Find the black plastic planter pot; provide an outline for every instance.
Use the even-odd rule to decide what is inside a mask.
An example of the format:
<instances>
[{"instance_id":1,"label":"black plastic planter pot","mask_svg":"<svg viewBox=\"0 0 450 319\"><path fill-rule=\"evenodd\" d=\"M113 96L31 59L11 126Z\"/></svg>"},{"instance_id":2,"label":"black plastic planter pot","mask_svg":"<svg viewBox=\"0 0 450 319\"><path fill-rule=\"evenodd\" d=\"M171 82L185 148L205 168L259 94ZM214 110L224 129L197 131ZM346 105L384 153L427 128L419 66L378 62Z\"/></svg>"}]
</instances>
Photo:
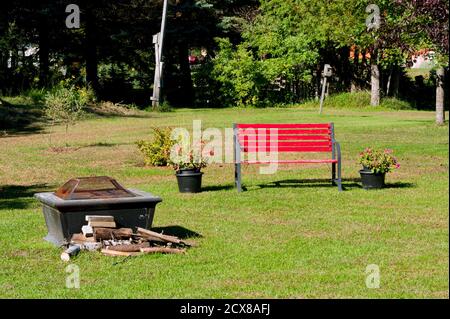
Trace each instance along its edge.
<instances>
[{"instance_id":1,"label":"black plastic planter pot","mask_svg":"<svg viewBox=\"0 0 450 319\"><path fill-rule=\"evenodd\" d=\"M359 171L361 178L362 185L364 189L380 189L384 187L385 185L385 173L373 173L372 171L366 170L365 171L364 169Z\"/></svg>"},{"instance_id":2,"label":"black plastic planter pot","mask_svg":"<svg viewBox=\"0 0 450 319\"><path fill-rule=\"evenodd\" d=\"M196 193L201 192L202 175L203 173L197 170L181 170L176 173L179 191L182 193Z\"/></svg>"}]
</instances>

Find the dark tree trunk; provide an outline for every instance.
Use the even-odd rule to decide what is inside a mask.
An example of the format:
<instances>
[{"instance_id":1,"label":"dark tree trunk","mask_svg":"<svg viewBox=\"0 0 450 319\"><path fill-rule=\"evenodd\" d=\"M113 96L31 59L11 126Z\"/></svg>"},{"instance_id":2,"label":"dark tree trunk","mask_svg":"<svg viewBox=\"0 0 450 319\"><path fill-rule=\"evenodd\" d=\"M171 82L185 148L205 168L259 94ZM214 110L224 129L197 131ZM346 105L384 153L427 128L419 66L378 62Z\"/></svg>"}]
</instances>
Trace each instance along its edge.
<instances>
[{"instance_id":1,"label":"dark tree trunk","mask_svg":"<svg viewBox=\"0 0 450 319\"><path fill-rule=\"evenodd\" d=\"M5 51L0 50L0 95L3 95L6 90L5 86L7 81L6 82L7 72L7 52ZM1 29L0 31L0 37L2 36Z\"/></svg>"},{"instance_id":2,"label":"dark tree trunk","mask_svg":"<svg viewBox=\"0 0 450 319\"><path fill-rule=\"evenodd\" d=\"M185 42L180 42L178 46L180 73L181 77L180 82L182 89L183 98L182 103L186 105L193 105L193 85L189 63L189 53L188 44Z\"/></svg>"},{"instance_id":3,"label":"dark tree trunk","mask_svg":"<svg viewBox=\"0 0 450 319\"><path fill-rule=\"evenodd\" d=\"M39 23L39 83L41 87L48 87L49 71L49 32L48 23L45 16L41 15Z\"/></svg>"},{"instance_id":4,"label":"dark tree trunk","mask_svg":"<svg viewBox=\"0 0 450 319\"><path fill-rule=\"evenodd\" d=\"M397 97L398 97L399 88L400 78L400 69L397 65L393 70L391 88L392 86L391 93L392 91L392 96Z\"/></svg>"},{"instance_id":5,"label":"dark tree trunk","mask_svg":"<svg viewBox=\"0 0 450 319\"><path fill-rule=\"evenodd\" d=\"M98 64L97 55L96 34L96 30L95 19L92 8L89 8L86 13L86 58L86 82L88 86L94 90L94 92L97 92L98 86Z\"/></svg>"},{"instance_id":6,"label":"dark tree trunk","mask_svg":"<svg viewBox=\"0 0 450 319\"><path fill-rule=\"evenodd\" d=\"M358 91L358 82L359 62L359 52L358 48L355 47L354 51L353 64L352 72L351 77L351 85L350 90L351 92L355 92Z\"/></svg>"},{"instance_id":7,"label":"dark tree trunk","mask_svg":"<svg viewBox=\"0 0 450 319\"><path fill-rule=\"evenodd\" d=\"M342 64L342 68L343 86L345 91L347 92L351 90L352 76L351 66L350 61L350 48L347 46L341 49L340 56L340 61Z\"/></svg>"},{"instance_id":8,"label":"dark tree trunk","mask_svg":"<svg viewBox=\"0 0 450 319\"><path fill-rule=\"evenodd\" d=\"M7 87L8 82L7 77L8 79L8 65L9 51L4 48L0 48L0 95L5 94ZM8 14L9 8L8 4L5 4L4 10L0 10L0 38L2 38L6 33L8 25Z\"/></svg>"}]
</instances>

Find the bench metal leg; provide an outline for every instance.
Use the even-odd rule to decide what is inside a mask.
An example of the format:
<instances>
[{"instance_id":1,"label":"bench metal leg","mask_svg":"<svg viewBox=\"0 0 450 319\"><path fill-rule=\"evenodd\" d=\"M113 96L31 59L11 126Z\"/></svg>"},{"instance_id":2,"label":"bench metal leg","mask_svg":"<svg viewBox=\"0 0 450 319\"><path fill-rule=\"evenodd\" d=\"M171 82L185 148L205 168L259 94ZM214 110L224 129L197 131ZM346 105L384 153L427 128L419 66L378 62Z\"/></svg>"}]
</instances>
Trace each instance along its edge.
<instances>
[{"instance_id":1,"label":"bench metal leg","mask_svg":"<svg viewBox=\"0 0 450 319\"><path fill-rule=\"evenodd\" d=\"M331 177L332 185L336 186L334 185L336 185L335 179L336 181L336 163L332 163L332 179Z\"/></svg>"},{"instance_id":2,"label":"bench metal leg","mask_svg":"<svg viewBox=\"0 0 450 319\"><path fill-rule=\"evenodd\" d=\"M336 184L337 182L338 189L340 192L343 191L342 183L341 168L341 155L340 144L337 142L335 142L334 145L336 150L337 156L337 178L334 177L333 180ZM335 163L333 163L332 174L335 175Z\"/></svg>"},{"instance_id":3,"label":"bench metal leg","mask_svg":"<svg viewBox=\"0 0 450 319\"><path fill-rule=\"evenodd\" d=\"M241 165L240 163L236 163L235 166L235 185L237 188L238 192L242 192L241 175Z\"/></svg>"},{"instance_id":4,"label":"bench metal leg","mask_svg":"<svg viewBox=\"0 0 450 319\"><path fill-rule=\"evenodd\" d=\"M342 183L341 170L341 160L339 157L337 167L337 180L336 180L338 188L338 191L343 191Z\"/></svg>"}]
</instances>

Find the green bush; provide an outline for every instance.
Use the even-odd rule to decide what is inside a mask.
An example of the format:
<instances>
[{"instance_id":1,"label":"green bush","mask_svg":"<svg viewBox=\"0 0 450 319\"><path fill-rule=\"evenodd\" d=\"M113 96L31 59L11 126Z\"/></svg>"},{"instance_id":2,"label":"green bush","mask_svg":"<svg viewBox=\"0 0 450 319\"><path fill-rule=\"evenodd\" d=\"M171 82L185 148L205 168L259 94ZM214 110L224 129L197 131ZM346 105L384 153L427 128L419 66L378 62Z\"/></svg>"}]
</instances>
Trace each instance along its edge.
<instances>
[{"instance_id":1,"label":"green bush","mask_svg":"<svg viewBox=\"0 0 450 319\"><path fill-rule=\"evenodd\" d=\"M386 97L381 100L381 107L397 110L408 110L413 109L413 108L408 101L401 100L397 98L391 97Z\"/></svg>"},{"instance_id":2,"label":"green bush","mask_svg":"<svg viewBox=\"0 0 450 319\"><path fill-rule=\"evenodd\" d=\"M23 94L23 95L29 98L30 98L34 105L35 104L40 104L44 103L45 97L47 93L48 92L44 89L30 89Z\"/></svg>"},{"instance_id":3,"label":"green bush","mask_svg":"<svg viewBox=\"0 0 450 319\"><path fill-rule=\"evenodd\" d=\"M138 148L144 156L144 161L146 165L155 166L167 166L170 158L170 151L175 142L171 138L171 128L153 128L153 137L151 141L141 140L136 142Z\"/></svg>"}]
</instances>

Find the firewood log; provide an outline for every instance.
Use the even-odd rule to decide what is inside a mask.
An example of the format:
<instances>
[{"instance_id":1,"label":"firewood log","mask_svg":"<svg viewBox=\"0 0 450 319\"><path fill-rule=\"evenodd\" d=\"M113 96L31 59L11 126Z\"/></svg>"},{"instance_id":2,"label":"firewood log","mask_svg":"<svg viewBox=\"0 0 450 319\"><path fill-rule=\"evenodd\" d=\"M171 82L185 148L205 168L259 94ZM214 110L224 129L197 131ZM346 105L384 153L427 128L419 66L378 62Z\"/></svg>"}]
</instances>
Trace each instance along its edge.
<instances>
[{"instance_id":1,"label":"firewood log","mask_svg":"<svg viewBox=\"0 0 450 319\"><path fill-rule=\"evenodd\" d=\"M60 257L61 259L62 260L67 262L70 261L70 258L77 255L80 251L81 250L81 246L79 245L71 245L62 253Z\"/></svg>"},{"instance_id":2,"label":"firewood log","mask_svg":"<svg viewBox=\"0 0 450 319\"><path fill-rule=\"evenodd\" d=\"M140 235L147 238L151 240L153 238L159 239L165 241L165 242L169 242L177 244L184 243L184 242L177 237L173 236L166 235L160 234L156 232L141 228L138 227L137 230L138 235Z\"/></svg>"},{"instance_id":3,"label":"firewood log","mask_svg":"<svg viewBox=\"0 0 450 319\"><path fill-rule=\"evenodd\" d=\"M178 254L182 254L186 253L186 249L171 248L165 247L150 247L146 248L141 248L140 250L141 252L146 254L157 253Z\"/></svg>"},{"instance_id":4,"label":"firewood log","mask_svg":"<svg viewBox=\"0 0 450 319\"><path fill-rule=\"evenodd\" d=\"M82 225L82 232L85 237L92 237L93 235L93 229L92 227L88 225L84 225L83 227Z\"/></svg>"},{"instance_id":5,"label":"firewood log","mask_svg":"<svg viewBox=\"0 0 450 319\"><path fill-rule=\"evenodd\" d=\"M85 218L85 220L89 222L94 221L110 222L114 222L114 217L109 215L86 215Z\"/></svg>"},{"instance_id":6,"label":"firewood log","mask_svg":"<svg viewBox=\"0 0 450 319\"><path fill-rule=\"evenodd\" d=\"M81 233L77 233L72 235L71 242L77 244L83 244L89 242L95 242L95 239L92 237L87 237L85 236Z\"/></svg>"},{"instance_id":7,"label":"firewood log","mask_svg":"<svg viewBox=\"0 0 450 319\"><path fill-rule=\"evenodd\" d=\"M133 233L132 229L130 228L110 229L112 228L94 228L94 237L96 241L115 239L127 239L131 237Z\"/></svg>"},{"instance_id":8,"label":"firewood log","mask_svg":"<svg viewBox=\"0 0 450 319\"><path fill-rule=\"evenodd\" d=\"M141 247L142 248L145 248L150 246L150 243L148 242L143 242L145 243L137 244L125 244L113 246L108 246L107 250L121 251L124 252L140 252Z\"/></svg>"},{"instance_id":9,"label":"firewood log","mask_svg":"<svg viewBox=\"0 0 450 319\"><path fill-rule=\"evenodd\" d=\"M116 228L116 223L113 221L114 222L96 221L90 221L89 220L88 225L94 228Z\"/></svg>"},{"instance_id":10,"label":"firewood log","mask_svg":"<svg viewBox=\"0 0 450 319\"><path fill-rule=\"evenodd\" d=\"M118 251L107 249L102 249L101 251L104 255L111 256L126 256L124 257L131 256L135 256L143 254L140 252L128 252Z\"/></svg>"}]
</instances>

